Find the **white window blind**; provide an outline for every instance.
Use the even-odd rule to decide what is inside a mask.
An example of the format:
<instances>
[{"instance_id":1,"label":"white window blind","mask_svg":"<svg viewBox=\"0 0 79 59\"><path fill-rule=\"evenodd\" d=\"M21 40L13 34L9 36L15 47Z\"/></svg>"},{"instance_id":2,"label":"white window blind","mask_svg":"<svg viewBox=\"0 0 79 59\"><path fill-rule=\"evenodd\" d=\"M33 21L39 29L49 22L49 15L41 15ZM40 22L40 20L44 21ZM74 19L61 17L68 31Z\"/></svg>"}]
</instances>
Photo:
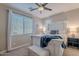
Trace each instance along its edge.
<instances>
[{"instance_id":1,"label":"white window blind","mask_svg":"<svg viewBox=\"0 0 79 59\"><path fill-rule=\"evenodd\" d=\"M33 32L33 19L31 17L25 16L19 14L13 13L11 13L11 19L10 17L11 21L11 35L16 35L25 34L29 34Z\"/></svg>"},{"instance_id":2,"label":"white window blind","mask_svg":"<svg viewBox=\"0 0 79 59\"><path fill-rule=\"evenodd\" d=\"M28 17L24 17L24 34L31 33L32 33L33 29L33 23L32 19Z\"/></svg>"}]
</instances>

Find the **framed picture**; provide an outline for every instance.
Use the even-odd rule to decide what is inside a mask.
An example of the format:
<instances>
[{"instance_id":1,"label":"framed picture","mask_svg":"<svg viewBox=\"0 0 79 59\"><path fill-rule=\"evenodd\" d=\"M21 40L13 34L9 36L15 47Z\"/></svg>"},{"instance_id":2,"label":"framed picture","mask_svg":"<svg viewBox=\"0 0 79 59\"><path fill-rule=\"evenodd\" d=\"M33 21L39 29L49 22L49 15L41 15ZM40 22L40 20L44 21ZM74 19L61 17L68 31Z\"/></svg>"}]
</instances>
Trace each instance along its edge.
<instances>
[{"instance_id":1,"label":"framed picture","mask_svg":"<svg viewBox=\"0 0 79 59\"><path fill-rule=\"evenodd\" d=\"M52 30L51 29L50 34L59 34L59 31L57 30Z\"/></svg>"}]
</instances>

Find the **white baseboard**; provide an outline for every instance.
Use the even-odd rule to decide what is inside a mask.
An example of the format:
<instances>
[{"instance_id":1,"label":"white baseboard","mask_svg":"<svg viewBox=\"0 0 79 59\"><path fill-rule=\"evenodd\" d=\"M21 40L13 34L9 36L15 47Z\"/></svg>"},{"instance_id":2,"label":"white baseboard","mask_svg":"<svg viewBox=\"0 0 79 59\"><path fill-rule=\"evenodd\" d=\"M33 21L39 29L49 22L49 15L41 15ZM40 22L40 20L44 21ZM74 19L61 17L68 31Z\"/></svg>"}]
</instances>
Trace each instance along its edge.
<instances>
[{"instance_id":1,"label":"white baseboard","mask_svg":"<svg viewBox=\"0 0 79 59\"><path fill-rule=\"evenodd\" d=\"M0 51L0 54L3 54L7 52L7 50L2 50L4 51Z\"/></svg>"}]
</instances>

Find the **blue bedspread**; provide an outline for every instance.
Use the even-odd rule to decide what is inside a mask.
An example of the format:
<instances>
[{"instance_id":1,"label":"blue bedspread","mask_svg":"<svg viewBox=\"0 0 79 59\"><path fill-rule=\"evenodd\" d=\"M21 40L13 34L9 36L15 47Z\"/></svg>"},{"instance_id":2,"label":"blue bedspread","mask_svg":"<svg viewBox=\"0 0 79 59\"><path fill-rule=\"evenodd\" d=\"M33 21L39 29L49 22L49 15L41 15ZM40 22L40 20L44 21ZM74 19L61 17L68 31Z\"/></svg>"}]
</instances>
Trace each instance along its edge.
<instances>
[{"instance_id":1,"label":"blue bedspread","mask_svg":"<svg viewBox=\"0 0 79 59\"><path fill-rule=\"evenodd\" d=\"M46 36L42 36L40 42L40 46L43 48L47 46L49 42L53 39L62 39L62 37L60 36L54 36L44 35ZM64 41L61 46L64 48L66 47L64 43Z\"/></svg>"}]
</instances>

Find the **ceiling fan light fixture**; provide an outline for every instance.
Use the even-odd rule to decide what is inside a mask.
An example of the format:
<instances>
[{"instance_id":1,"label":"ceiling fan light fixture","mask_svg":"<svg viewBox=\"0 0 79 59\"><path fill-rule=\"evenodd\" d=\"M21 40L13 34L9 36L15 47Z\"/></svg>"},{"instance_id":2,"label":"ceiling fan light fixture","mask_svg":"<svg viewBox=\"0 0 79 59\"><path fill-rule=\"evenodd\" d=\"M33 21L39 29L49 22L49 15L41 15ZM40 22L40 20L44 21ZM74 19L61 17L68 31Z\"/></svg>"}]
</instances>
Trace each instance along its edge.
<instances>
[{"instance_id":1,"label":"ceiling fan light fixture","mask_svg":"<svg viewBox=\"0 0 79 59\"><path fill-rule=\"evenodd\" d=\"M38 9L39 11L43 11L45 9L43 7L39 7Z\"/></svg>"},{"instance_id":2,"label":"ceiling fan light fixture","mask_svg":"<svg viewBox=\"0 0 79 59\"><path fill-rule=\"evenodd\" d=\"M41 14L42 12L42 11L46 10L51 11L53 10L47 7L44 7L49 3L42 3L44 4L40 3L34 3L39 7L35 8L32 8L31 11L38 10Z\"/></svg>"}]
</instances>

